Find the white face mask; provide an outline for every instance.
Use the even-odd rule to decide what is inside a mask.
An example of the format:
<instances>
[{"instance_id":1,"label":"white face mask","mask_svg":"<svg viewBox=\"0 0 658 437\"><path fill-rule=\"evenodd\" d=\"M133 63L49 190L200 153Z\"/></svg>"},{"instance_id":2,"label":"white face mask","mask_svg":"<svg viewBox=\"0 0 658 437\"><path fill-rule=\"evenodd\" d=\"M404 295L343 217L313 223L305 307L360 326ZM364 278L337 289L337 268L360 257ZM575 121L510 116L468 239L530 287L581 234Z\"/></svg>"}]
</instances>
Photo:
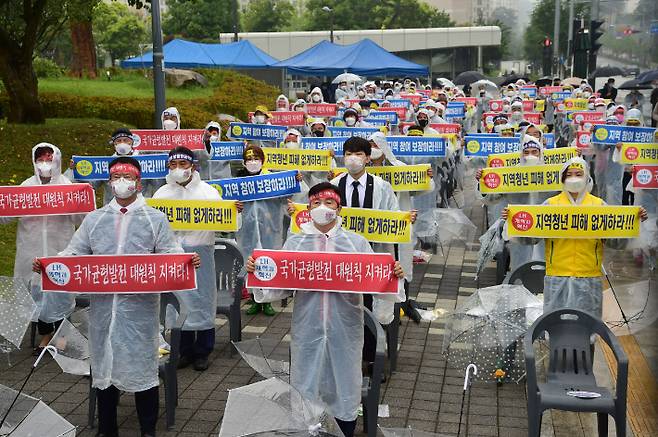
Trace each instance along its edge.
<instances>
[{"instance_id":1,"label":"white face mask","mask_svg":"<svg viewBox=\"0 0 658 437\"><path fill-rule=\"evenodd\" d=\"M110 182L111 187L114 194L117 198L121 199L125 199L131 197L136 191L136 181L128 180L124 178L120 178L120 179Z\"/></svg>"},{"instance_id":2,"label":"white face mask","mask_svg":"<svg viewBox=\"0 0 658 437\"><path fill-rule=\"evenodd\" d=\"M363 91L359 91L358 94L359 97L365 97L365 92Z\"/></svg>"},{"instance_id":3,"label":"white face mask","mask_svg":"<svg viewBox=\"0 0 658 437\"><path fill-rule=\"evenodd\" d=\"M340 85L340 89L344 91L347 91L348 87L345 85L341 86Z\"/></svg>"},{"instance_id":4,"label":"white face mask","mask_svg":"<svg viewBox=\"0 0 658 437\"><path fill-rule=\"evenodd\" d=\"M289 149L299 149L299 143L294 141L290 141L285 143L285 147Z\"/></svg>"},{"instance_id":5,"label":"white face mask","mask_svg":"<svg viewBox=\"0 0 658 437\"><path fill-rule=\"evenodd\" d=\"M321 225L326 225L336 220L337 215L337 211L330 208L324 205L320 205L310 210L310 215L314 223Z\"/></svg>"},{"instance_id":6,"label":"white face mask","mask_svg":"<svg viewBox=\"0 0 658 437\"><path fill-rule=\"evenodd\" d=\"M350 174L356 174L360 172L364 169L365 165L364 160L360 157L355 155L351 155L344 158L346 168Z\"/></svg>"},{"instance_id":7,"label":"white face mask","mask_svg":"<svg viewBox=\"0 0 658 437\"><path fill-rule=\"evenodd\" d=\"M371 149L371 159L376 160L382 157L383 156L383 152L381 149L372 147L374 148Z\"/></svg>"},{"instance_id":8,"label":"white face mask","mask_svg":"<svg viewBox=\"0 0 658 437\"><path fill-rule=\"evenodd\" d=\"M263 115L255 115L254 118L255 123L260 124L264 124L266 120L265 116Z\"/></svg>"},{"instance_id":9,"label":"white face mask","mask_svg":"<svg viewBox=\"0 0 658 437\"><path fill-rule=\"evenodd\" d=\"M132 150L132 146L130 144L124 143L119 143L115 144L115 150L118 155L127 155L131 154Z\"/></svg>"},{"instance_id":10,"label":"white face mask","mask_svg":"<svg viewBox=\"0 0 658 437\"><path fill-rule=\"evenodd\" d=\"M187 182L190 178L192 174L192 169L187 169L177 168L173 170L169 170L169 175L174 181L174 182L182 184L182 183Z\"/></svg>"},{"instance_id":11,"label":"white face mask","mask_svg":"<svg viewBox=\"0 0 658 437\"><path fill-rule=\"evenodd\" d=\"M313 94L315 95L312 95L312 101L317 103L321 101L321 97L317 94Z\"/></svg>"},{"instance_id":12,"label":"white face mask","mask_svg":"<svg viewBox=\"0 0 658 437\"><path fill-rule=\"evenodd\" d=\"M532 155L529 155L524 157L523 161L523 165L532 166L541 164L540 163L540 157Z\"/></svg>"},{"instance_id":13,"label":"white face mask","mask_svg":"<svg viewBox=\"0 0 658 437\"><path fill-rule=\"evenodd\" d=\"M509 105L503 105L503 112L507 113L510 112L511 108L511 106Z\"/></svg>"},{"instance_id":14,"label":"white face mask","mask_svg":"<svg viewBox=\"0 0 658 437\"><path fill-rule=\"evenodd\" d=\"M436 111L429 109L428 110L428 114L430 118L434 117L436 115Z\"/></svg>"},{"instance_id":15,"label":"white face mask","mask_svg":"<svg viewBox=\"0 0 658 437\"><path fill-rule=\"evenodd\" d=\"M38 162L36 165L38 172L41 177L51 177L53 165L52 162L45 162L41 161L43 162Z\"/></svg>"},{"instance_id":16,"label":"white face mask","mask_svg":"<svg viewBox=\"0 0 658 437\"><path fill-rule=\"evenodd\" d=\"M176 130L178 126L177 122L173 120L169 120L169 119L163 121L163 129L166 130Z\"/></svg>"},{"instance_id":17,"label":"white face mask","mask_svg":"<svg viewBox=\"0 0 658 437\"><path fill-rule=\"evenodd\" d=\"M305 108L302 106L298 106L296 107L295 107L294 111L297 112L304 112Z\"/></svg>"},{"instance_id":18,"label":"white face mask","mask_svg":"<svg viewBox=\"0 0 658 437\"><path fill-rule=\"evenodd\" d=\"M211 135L209 139L210 142L216 142L220 141L220 137L217 135Z\"/></svg>"},{"instance_id":19,"label":"white face mask","mask_svg":"<svg viewBox=\"0 0 658 437\"><path fill-rule=\"evenodd\" d=\"M574 193L578 193L582 192L585 188L587 183L585 177L577 177L573 176L571 177L567 177L564 182L564 189L569 192Z\"/></svg>"},{"instance_id":20,"label":"white face mask","mask_svg":"<svg viewBox=\"0 0 658 437\"><path fill-rule=\"evenodd\" d=\"M259 160L249 160L245 162L245 167L249 173L253 174L257 173L261 170L262 166L262 162Z\"/></svg>"},{"instance_id":21,"label":"white face mask","mask_svg":"<svg viewBox=\"0 0 658 437\"><path fill-rule=\"evenodd\" d=\"M356 122L356 118L354 117L348 117L344 119L347 126L354 126Z\"/></svg>"}]
</instances>

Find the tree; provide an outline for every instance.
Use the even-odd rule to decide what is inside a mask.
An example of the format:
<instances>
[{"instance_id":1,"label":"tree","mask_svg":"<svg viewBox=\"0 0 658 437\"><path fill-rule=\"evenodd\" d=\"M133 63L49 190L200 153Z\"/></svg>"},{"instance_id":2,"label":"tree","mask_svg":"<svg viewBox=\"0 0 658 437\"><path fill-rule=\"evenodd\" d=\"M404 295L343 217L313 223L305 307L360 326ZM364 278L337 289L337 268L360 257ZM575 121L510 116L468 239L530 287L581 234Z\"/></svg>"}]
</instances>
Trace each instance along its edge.
<instances>
[{"instance_id":1,"label":"tree","mask_svg":"<svg viewBox=\"0 0 658 437\"><path fill-rule=\"evenodd\" d=\"M543 55L542 41L548 36L553 40L554 26L555 0L544 0L536 3L535 7L532 12L530 23L526 29L524 35L524 49L527 60L535 64L541 63ZM560 56L566 57L568 32L568 3L564 1L560 3L561 7L560 34ZM589 18L589 6L582 3L576 3L575 8L575 17L584 16Z\"/></svg>"},{"instance_id":2,"label":"tree","mask_svg":"<svg viewBox=\"0 0 658 437\"><path fill-rule=\"evenodd\" d=\"M512 29L516 27L518 19L517 13L515 10L505 7L497 7L492 13L490 17L490 22L495 22L497 21L505 25L507 28Z\"/></svg>"},{"instance_id":3,"label":"tree","mask_svg":"<svg viewBox=\"0 0 658 437\"><path fill-rule=\"evenodd\" d=\"M67 12L69 20L69 26L71 34L72 50L72 60L70 68L70 74L75 77L80 77L87 76L94 79L97 75L96 66L96 53L92 29L92 20L94 8L101 0L67 0Z\"/></svg>"},{"instance_id":4,"label":"tree","mask_svg":"<svg viewBox=\"0 0 658 437\"><path fill-rule=\"evenodd\" d=\"M66 20L66 3L58 1L38 0L5 0L0 3L0 76L9 97L9 107L8 121L14 123L43 123L45 119L42 107L38 98L38 84L33 65L33 57L36 50L46 45L62 27Z\"/></svg>"},{"instance_id":5,"label":"tree","mask_svg":"<svg viewBox=\"0 0 658 437\"><path fill-rule=\"evenodd\" d=\"M200 40L208 39L217 41L220 33L233 31L233 16L232 12L234 5L234 0L167 0L168 11L163 18L163 30L165 34L174 34L193 39Z\"/></svg>"},{"instance_id":6,"label":"tree","mask_svg":"<svg viewBox=\"0 0 658 437\"><path fill-rule=\"evenodd\" d=\"M136 15L124 4L116 2L109 3L101 2L94 10L93 24L94 28L94 37L98 44L102 46L110 55L113 65L115 60L124 58L139 53L139 44L147 42L149 33L143 20Z\"/></svg>"},{"instance_id":7,"label":"tree","mask_svg":"<svg viewBox=\"0 0 658 437\"><path fill-rule=\"evenodd\" d=\"M243 11L242 18L243 30L247 32L276 32L280 31L288 25L294 13L294 6L287 0L250 0L247 6Z\"/></svg>"}]
</instances>

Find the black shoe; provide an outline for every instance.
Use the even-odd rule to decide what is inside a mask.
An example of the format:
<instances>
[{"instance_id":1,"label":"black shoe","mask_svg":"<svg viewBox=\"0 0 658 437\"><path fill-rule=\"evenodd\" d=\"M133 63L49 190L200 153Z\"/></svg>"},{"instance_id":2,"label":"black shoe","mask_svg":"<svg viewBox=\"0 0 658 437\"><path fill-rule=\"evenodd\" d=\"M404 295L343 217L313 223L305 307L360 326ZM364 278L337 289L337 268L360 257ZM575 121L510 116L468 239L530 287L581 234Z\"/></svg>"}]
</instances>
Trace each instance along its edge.
<instances>
[{"instance_id":1,"label":"black shoe","mask_svg":"<svg viewBox=\"0 0 658 437\"><path fill-rule=\"evenodd\" d=\"M190 366L194 361L192 357L186 356L180 356L177 368L182 369Z\"/></svg>"},{"instance_id":2,"label":"black shoe","mask_svg":"<svg viewBox=\"0 0 658 437\"><path fill-rule=\"evenodd\" d=\"M207 370L209 366L208 360L207 356L202 358L197 358L194 362L193 368L197 371L203 371Z\"/></svg>"}]
</instances>

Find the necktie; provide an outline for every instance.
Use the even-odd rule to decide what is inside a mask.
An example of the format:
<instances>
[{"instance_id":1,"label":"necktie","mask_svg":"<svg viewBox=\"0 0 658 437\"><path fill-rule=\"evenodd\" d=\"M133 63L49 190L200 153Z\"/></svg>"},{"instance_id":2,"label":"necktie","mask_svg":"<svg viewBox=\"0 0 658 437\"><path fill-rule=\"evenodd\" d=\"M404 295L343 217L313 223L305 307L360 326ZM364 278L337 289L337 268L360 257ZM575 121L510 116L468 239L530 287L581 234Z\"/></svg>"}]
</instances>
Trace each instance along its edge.
<instances>
[{"instance_id":1,"label":"necktie","mask_svg":"<svg viewBox=\"0 0 658 437\"><path fill-rule=\"evenodd\" d=\"M359 193L358 189L359 183L359 181L353 181L352 183L353 189L351 197L351 207L360 207Z\"/></svg>"},{"instance_id":2,"label":"necktie","mask_svg":"<svg viewBox=\"0 0 658 437\"><path fill-rule=\"evenodd\" d=\"M128 211L128 209L124 207L120 209L120 211L122 214L126 214Z\"/></svg>"}]
</instances>

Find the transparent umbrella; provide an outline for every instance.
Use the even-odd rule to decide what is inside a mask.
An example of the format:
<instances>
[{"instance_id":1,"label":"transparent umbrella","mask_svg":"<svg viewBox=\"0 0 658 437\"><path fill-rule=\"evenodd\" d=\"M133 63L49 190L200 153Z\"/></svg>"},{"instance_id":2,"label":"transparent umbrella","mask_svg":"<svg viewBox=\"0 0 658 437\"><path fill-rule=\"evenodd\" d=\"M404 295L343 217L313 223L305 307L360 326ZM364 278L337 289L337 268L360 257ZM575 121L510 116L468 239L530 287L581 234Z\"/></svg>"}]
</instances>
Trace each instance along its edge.
<instances>
[{"instance_id":1,"label":"transparent umbrella","mask_svg":"<svg viewBox=\"0 0 658 437\"><path fill-rule=\"evenodd\" d=\"M473 90L477 90L482 85L484 86L486 91L493 94L494 93L498 90L498 86L496 84L489 80L485 79L481 79L471 84L472 91Z\"/></svg>"},{"instance_id":2,"label":"transparent umbrella","mask_svg":"<svg viewBox=\"0 0 658 437\"><path fill-rule=\"evenodd\" d=\"M536 318L542 314L543 303L523 286L504 284L478 290L459 304L448 319L444 336L443 351L447 355L451 366L464 370L471 364L475 364L479 370L476 377L480 380L501 382L508 381L518 382L524 375L522 338Z\"/></svg>"},{"instance_id":3,"label":"transparent umbrella","mask_svg":"<svg viewBox=\"0 0 658 437\"><path fill-rule=\"evenodd\" d=\"M266 378L276 377L289 383L290 365L288 361L289 357L289 349L288 344L280 341L269 338L258 338L233 343L235 347L247 364L262 376Z\"/></svg>"},{"instance_id":4,"label":"transparent umbrella","mask_svg":"<svg viewBox=\"0 0 658 437\"><path fill-rule=\"evenodd\" d=\"M90 357L89 346L87 336L80 331L65 318L49 343L55 350L49 350L55 360L61 368L63 372L75 375L82 375L86 376L90 375Z\"/></svg>"},{"instance_id":5,"label":"transparent umbrella","mask_svg":"<svg viewBox=\"0 0 658 437\"><path fill-rule=\"evenodd\" d=\"M8 436L71 437L76 436L76 428L52 409L39 399L23 394L17 395L17 391L0 384L0 418L5 418L0 429L0 436Z\"/></svg>"},{"instance_id":6,"label":"transparent umbrella","mask_svg":"<svg viewBox=\"0 0 658 437\"><path fill-rule=\"evenodd\" d=\"M289 384L277 378L269 379L238 388L230 390L220 430L219 437L235 437L253 435L257 434L262 436L273 435L316 436L321 434L325 436L343 436L333 417L329 414L324 406L306 399Z\"/></svg>"},{"instance_id":7,"label":"transparent umbrella","mask_svg":"<svg viewBox=\"0 0 658 437\"><path fill-rule=\"evenodd\" d=\"M436 81L445 87L455 88L456 87L454 83L450 80L446 78L437 78Z\"/></svg>"},{"instance_id":8,"label":"transparent umbrella","mask_svg":"<svg viewBox=\"0 0 658 437\"><path fill-rule=\"evenodd\" d=\"M611 330L617 335L624 335L635 334L653 327L658 319L658 281L654 272L654 276L642 281L613 280L608 276L608 286L603 293L603 311L602 318Z\"/></svg>"},{"instance_id":9,"label":"transparent umbrella","mask_svg":"<svg viewBox=\"0 0 658 437\"><path fill-rule=\"evenodd\" d=\"M504 243L502 236L502 229L504 225L504 221L502 218L495 221L486 232L479 238L480 244L480 248L478 254L478 259L476 265L476 280L484 267L484 266L493 259L496 253L503 249Z\"/></svg>"},{"instance_id":10,"label":"transparent umbrella","mask_svg":"<svg viewBox=\"0 0 658 437\"><path fill-rule=\"evenodd\" d=\"M414 225L415 232L418 237L428 242L435 242L439 244L443 253L443 248L451 244L458 242L468 243L474 240L477 228L464 213L461 209L455 208L437 208L419 214Z\"/></svg>"},{"instance_id":11,"label":"transparent umbrella","mask_svg":"<svg viewBox=\"0 0 658 437\"><path fill-rule=\"evenodd\" d=\"M355 74L345 72L347 73L344 73L340 74L333 79L332 84L338 84L341 82L350 82L359 83L363 82L363 79L359 76Z\"/></svg>"},{"instance_id":12,"label":"transparent umbrella","mask_svg":"<svg viewBox=\"0 0 658 437\"><path fill-rule=\"evenodd\" d=\"M4 276L0 276L0 350L7 352L16 348L19 348L28 327L31 321L36 319L38 309L32 298L25 282L19 279Z\"/></svg>"}]
</instances>

